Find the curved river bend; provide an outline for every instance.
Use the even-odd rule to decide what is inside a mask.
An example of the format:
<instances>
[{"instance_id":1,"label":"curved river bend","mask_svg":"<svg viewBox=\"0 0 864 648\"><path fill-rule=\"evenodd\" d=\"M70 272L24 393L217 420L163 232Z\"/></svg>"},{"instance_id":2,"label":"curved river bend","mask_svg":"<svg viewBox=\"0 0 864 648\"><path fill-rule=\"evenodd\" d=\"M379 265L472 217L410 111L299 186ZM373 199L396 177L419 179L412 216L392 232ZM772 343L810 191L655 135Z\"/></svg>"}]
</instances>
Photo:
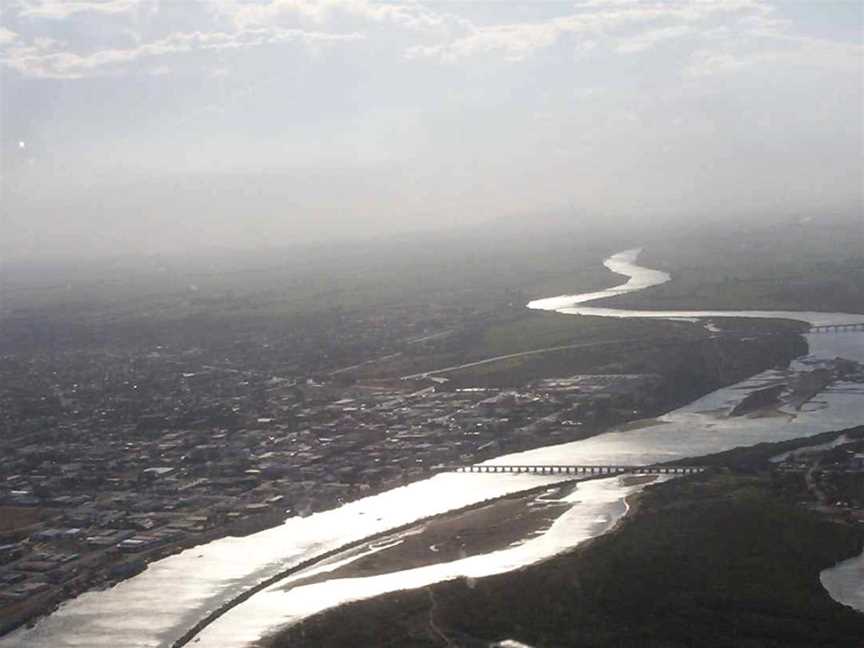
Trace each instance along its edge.
<instances>
[{"instance_id":1,"label":"curved river bend","mask_svg":"<svg viewBox=\"0 0 864 648\"><path fill-rule=\"evenodd\" d=\"M88 592L67 603L32 628L18 630L0 640L0 648L132 647L167 648L200 620L274 574L338 547L420 519L511 493L568 479L564 476L447 473L304 518L291 518L281 526L241 538L224 538L153 563L143 573L104 591ZM207 625L193 641L208 648L245 647L280 627L337 604L399 589L417 587L460 576L477 577L506 571L542 560L607 531L627 510L623 498L639 489L612 478L584 482L568 497L572 505L544 534L498 551L446 563L364 578L341 578L291 588L292 582L315 573L327 572L357 557L328 560L291 576L261 591ZM779 441L840 429L860 422L864 404L859 385L839 385L820 394L819 401L801 411L783 411L784 417L728 418L726 413L752 391L785 377L786 371L768 371L735 385L714 392L686 406L658 418L621 427L589 439L498 457L488 463L576 464L644 464L697 456L766 441ZM635 265L639 250L630 250L611 256L604 265L629 279L626 283L604 291L532 301L528 307L570 314L624 317L691 318L750 317L795 319L814 325L862 321L864 315L775 311L637 311L581 306L587 302L647 288L669 280L668 274ZM789 371L805 371L838 356L864 362L864 332L808 335L809 354L795 362ZM860 574L864 560L838 564L839 577L823 572L823 582L834 597L846 603L854 599L844 574Z\"/></svg>"}]
</instances>

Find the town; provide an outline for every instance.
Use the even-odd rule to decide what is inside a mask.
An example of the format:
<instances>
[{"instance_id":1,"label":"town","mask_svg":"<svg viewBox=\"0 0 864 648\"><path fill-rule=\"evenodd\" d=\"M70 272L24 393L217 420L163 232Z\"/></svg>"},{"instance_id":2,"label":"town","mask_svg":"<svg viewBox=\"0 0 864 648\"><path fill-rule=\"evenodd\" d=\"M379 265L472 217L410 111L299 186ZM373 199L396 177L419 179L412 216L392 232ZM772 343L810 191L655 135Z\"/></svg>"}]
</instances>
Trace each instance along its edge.
<instances>
[{"instance_id":1,"label":"town","mask_svg":"<svg viewBox=\"0 0 864 648\"><path fill-rule=\"evenodd\" d=\"M345 380L344 372L305 378L279 376L268 370L246 370L212 364L206 355L186 350L175 354L162 347L140 357L119 353L94 363L87 353L77 351L52 362L5 358L4 424L7 430L0 452L0 502L3 523L0 529L0 630L12 629L78 592L112 583L141 571L154 559L227 534L242 535L277 524L288 516L309 514L423 478L446 466L474 463L507 452L583 438L615 424L657 413L663 377L655 374L596 374L537 380L518 388L458 387L441 378Z\"/></svg>"}]
</instances>

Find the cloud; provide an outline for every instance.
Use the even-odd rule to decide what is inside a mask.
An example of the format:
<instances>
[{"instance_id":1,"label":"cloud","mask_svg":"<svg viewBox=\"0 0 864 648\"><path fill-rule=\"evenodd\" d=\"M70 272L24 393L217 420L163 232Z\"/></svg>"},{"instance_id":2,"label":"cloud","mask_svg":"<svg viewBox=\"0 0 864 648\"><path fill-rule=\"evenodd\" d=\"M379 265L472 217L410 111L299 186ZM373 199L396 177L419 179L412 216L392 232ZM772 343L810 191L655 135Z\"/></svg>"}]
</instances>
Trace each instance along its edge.
<instances>
[{"instance_id":1,"label":"cloud","mask_svg":"<svg viewBox=\"0 0 864 648\"><path fill-rule=\"evenodd\" d=\"M746 59L726 51L699 50L693 53L684 75L696 78L713 76L733 72L750 65L755 62L752 58Z\"/></svg>"},{"instance_id":2,"label":"cloud","mask_svg":"<svg viewBox=\"0 0 864 648\"><path fill-rule=\"evenodd\" d=\"M693 52L684 71L684 75L693 78L704 78L736 72L750 67L764 72L771 69L789 73L806 69L833 72L848 71L859 76L864 62L864 46L857 44L833 42L814 38L785 35L774 35L746 43L728 42L712 48L699 49Z\"/></svg>"},{"instance_id":3,"label":"cloud","mask_svg":"<svg viewBox=\"0 0 864 648\"><path fill-rule=\"evenodd\" d=\"M643 32L632 37L625 39L617 46L616 51L627 54L639 53L650 49L662 42L679 38L694 34L694 29L686 25L680 25L661 28Z\"/></svg>"},{"instance_id":4,"label":"cloud","mask_svg":"<svg viewBox=\"0 0 864 648\"><path fill-rule=\"evenodd\" d=\"M471 24L455 16L411 3L382 3L363 0L272 0L252 3L239 0L204 1L183 0L196 16L196 30L154 35L144 39L139 31L112 24L104 33L107 43L99 47L81 41L71 24L65 32L52 28L51 36L69 34L69 42L39 40L39 34L45 21L23 20L36 18L60 20L78 14L87 14L86 23L97 28L108 15L126 15L133 21L136 9L158 7L158 0L17 0L8 12L27 29L17 41L12 32L2 34L0 44L6 45L0 54L0 63L28 78L53 78L72 79L119 74L131 68L132 64L158 58L210 50L236 50L263 45L292 42L314 47L322 45L363 40L374 28L441 36L453 29L464 29ZM152 67L165 70L165 61L159 60ZM392 40L379 40L397 48Z\"/></svg>"},{"instance_id":5,"label":"cloud","mask_svg":"<svg viewBox=\"0 0 864 648\"><path fill-rule=\"evenodd\" d=\"M573 13L538 22L474 27L465 34L433 44L417 45L406 50L407 58L434 58L446 63L472 56L499 52L506 60L516 61L523 60L535 51L555 45L564 35L573 34L593 38L623 38L617 47L619 52L626 53L644 51L663 41L694 33L695 25L726 16L751 16L766 17L772 13L772 7L759 0L705 0L681 2L637 2L630 0L590 0L577 5ZM633 34L620 34L645 25L653 26L650 31Z\"/></svg>"},{"instance_id":6,"label":"cloud","mask_svg":"<svg viewBox=\"0 0 864 648\"><path fill-rule=\"evenodd\" d=\"M251 4L234 0L213 4L213 10L220 15L227 16L240 28L281 24L286 20L312 23L320 25L343 22L347 20L370 24L391 25L406 29L420 31L431 31L454 28L465 28L470 26L469 22L449 12L444 12L413 2L403 3L381 2L366 0L273 0Z\"/></svg>"},{"instance_id":7,"label":"cloud","mask_svg":"<svg viewBox=\"0 0 864 648\"><path fill-rule=\"evenodd\" d=\"M8 44L13 42L18 38L18 34L6 28L0 27L0 46Z\"/></svg>"},{"instance_id":8,"label":"cloud","mask_svg":"<svg viewBox=\"0 0 864 648\"><path fill-rule=\"evenodd\" d=\"M136 30L131 46L123 28L114 25L104 33L111 39L94 51L86 51L74 31L68 33L73 45L39 38L38 28L43 21L21 21L21 17L60 19L86 12L86 20L96 27L105 15L131 14L137 8L158 6L158 0L18 0L7 9L26 29L0 29L0 63L27 77L68 79L119 74L152 59L152 71L168 69L167 57L203 51L236 50L278 43L300 43L308 46L365 40L372 47L383 47L406 60L426 59L448 64L483 56L518 63L565 40L576 56L601 56L605 50L624 54L640 54L672 41L686 39L694 51L684 61L686 75L693 78L726 73L781 56L775 52L755 58L749 54L754 41L763 46L766 39L804 47L800 38L792 43L788 22L778 19L772 6L761 0L581 0L563 14L542 21L476 24L439 7L415 2L382 2L370 0L230 0L206 1L184 0L199 13L195 30L143 37ZM52 26L51 37L65 34Z\"/></svg>"},{"instance_id":9,"label":"cloud","mask_svg":"<svg viewBox=\"0 0 864 648\"><path fill-rule=\"evenodd\" d=\"M554 25L544 24L517 24L476 28L468 35L448 42L431 45L419 45L408 48L405 53L407 59L432 58L451 63L478 54L501 53L508 61L520 61L537 49L550 46L557 41L560 32Z\"/></svg>"},{"instance_id":10,"label":"cloud","mask_svg":"<svg viewBox=\"0 0 864 648\"><path fill-rule=\"evenodd\" d=\"M136 9L145 0L19 0L17 6L19 15L25 17L56 19L62 19L78 13L121 14Z\"/></svg>"},{"instance_id":11,"label":"cloud","mask_svg":"<svg viewBox=\"0 0 864 648\"><path fill-rule=\"evenodd\" d=\"M340 33L314 32L295 29L258 28L229 32L198 32L178 33L131 48L106 49L83 55L67 51L63 43L50 39L35 39L32 43L8 48L2 62L26 77L68 79L74 79L115 73L129 64L140 60L207 50L233 50L271 44L290 42L312 45L362 40L363 35L355 33Z\"/></svg>"},{"instance_id":12,"label":"cloud","mask_svg":"<svg viewBox=\"0 0 864 648\"><path fill-rule=\"evenodd\" d=\"M663 42L707 32L706 22L719 15L750 19L749 29L778 30L771 7L760 0L704 0L682 1L588 0L577 4L569 13L543 21L477 25L438 6L411 2L381 2L370 0L225 0L206 2L189 1L189 7L201 12L199 30L158 36L129 46L127 42L110 42L96 51L81 51L83 44L78 47L37 41L36 34L16 39L13 33L0 32L0 43L7 46L0 62L26 77L53 78L76 78L119 73L135 62L198 51L238 49L279 42L328 43L366 39L377 47L382 44L405 59L429 59L449 63L478 56L496 56L511 62L522 61L540 50L552 47L565 36L574 36L572 45L584 51L606 45L620 53L641 53ZM97 25L98 16L129 14L141 7L156 7L157 0L18 0L10 11L18 18L62 19L77 14L94 14L86 19ZM105 33L114 37L126 33L115 25ZM164 60L153 65L164 68Z\"/></svg>"}]
</instances>

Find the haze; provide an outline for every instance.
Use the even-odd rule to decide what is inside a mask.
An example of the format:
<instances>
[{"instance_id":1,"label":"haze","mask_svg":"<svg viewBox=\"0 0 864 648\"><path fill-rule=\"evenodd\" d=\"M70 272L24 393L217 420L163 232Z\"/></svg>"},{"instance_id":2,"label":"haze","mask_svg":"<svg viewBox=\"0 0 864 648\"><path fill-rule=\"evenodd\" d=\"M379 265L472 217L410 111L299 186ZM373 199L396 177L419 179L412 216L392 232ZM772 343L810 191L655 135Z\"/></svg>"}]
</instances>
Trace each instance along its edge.
<instances>
[{"instance_id":1,"label":"haze","mask_svg":"<svg viewBox=\"0 0 864 648\"><path fill-rule=\"evenodd\" d=\"M632 1L384 3L361 0L160 1L156 0L5 0L2 4L2 248L5 258L169 252L367 237L482 223L505 217L542 222L542 216L648 222L660 218L758 218L789 212L817 217L862 211L862 4L858 2L636 2Z\"/></svg>"}]
</instances>

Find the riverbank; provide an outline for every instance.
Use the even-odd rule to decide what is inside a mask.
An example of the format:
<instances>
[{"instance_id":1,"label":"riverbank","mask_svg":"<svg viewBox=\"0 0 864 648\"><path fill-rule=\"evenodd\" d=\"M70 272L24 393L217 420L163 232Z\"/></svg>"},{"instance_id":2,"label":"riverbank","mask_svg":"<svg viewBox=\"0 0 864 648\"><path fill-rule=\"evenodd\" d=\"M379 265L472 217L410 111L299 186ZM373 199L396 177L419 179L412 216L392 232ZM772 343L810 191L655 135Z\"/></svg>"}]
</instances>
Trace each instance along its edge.
<instances>
[{"instance_id":1,"label":"riverbank","mask_svg":"<svg viewBox=\"0 0 864 648\"><path fill-rule=\"evenodd\" d=\"M166 645L209 610L228 609L246 601L255 591L236 600L229 598L292 561L313 556L307 566L316 565L325 550L350 541L366 542L378 532L392 534L394 529L418 524L412 517L435 511L440 514L468 503L470 492L474 503L514 489L509 479L475 482L475 477L443 475L402 489L395 489L365 503L355 503L295 524L289 522L248 542L219 542L153 565L146 573L116 588L109 596L82 597L75 605L67 606L32 633L21 633L7 645L51 647L85 643L91 646L133 645L119 634L127 618L148 620L146 624L127 625L138 644L143 634ZM671 413L655 425L643 425L638 432L612 432L600 438L565 444L526 454L537 463L565 463L577 455L598 463L652 463L673 458L693 457L766 438L784 438L810 434L859 415L861 409L850 405L845 395L825 394L827 415L804 411L791 421L749 420L745 427L737 417L731 424L725 412L739 399L737 392L759 387L763 377L750 384L712 393L700 404ZM195 639L208 646L240 646L274 628L312 613L345 598L344 587L359 579L346 579L350 582L334 583L340 596L324 597L288 611L276 587L228 615ZM556 552L569 549L587 536L574 533L565 525L565 533L558 533ZM393 588L413 586L404 579L409 575L398 571L392 574ZM619 518L624 506L619 499L606 520ZM512 570L537 560L513 561L505 567ZM833 346L822 344L822 351L837 355ZM430 579L413 585L417 589L435 581ZM357 601L369 593L359 592L352 597ZM70 622L77 628L74 637L69 632ZM298 598L306 597L306 592L291 592ZM472 573L477 578L493 572ZM172 591L172 596L166 599L163 592ZM475 489L482 490L482 497L476 496ZM611 523L598 532L607 532Z\"/></svg>"},{"instance_id":2,"label":"riverbank","mask_svg":"<svg viewBox=\"0 0 864 648\"><path fill-rule=\"evenodd\" d=\"M456 560L500 550L522 543L545 532L557 518L574 504L566 499L578 488L578 484L568 482L525 493L510 495L466 511L443 515L402 532L383 537L358 548L354 554L357 558L333 570L292 581L282 589L290 589L328 580L347 578L362 578ZM619 478L624 485L651 483L657 477L653 475L626 475ZM341 555L340 562L351 558Z\"/></svg>"},{"instance_id":3,"label":"riverbank","mask_svg":"<svg viewBox=\"0 0 864 648\"><path fill-rule=\"evenodd\" d=\"M90 558L95 567L91 567L61 585L56 586L37 596L13 606L7 606L0 611L0 636L10 633L22 626L38 622L40 618L51 614L61 605L88 591L108 590L120 583L141 573L150 564L189 549L229 537L243 537L282 524L288 516L283 512L271 511L201 532L187 535L177 540L150 550L135 554L124 554L106 551L104 555Z\"/></svg>"},{"instance_id":4,"label":"riverbank","mask_svg":"<svg viewBox=\"0 0 864 648\"><path fill-rule=\"evenodd\" d=\"M370 544L386 543L388 538L397 534L406 533L420 525L468 513L514 497L529 497L547 492L551 488L565 489L579 482L607 478L606 476L595 475L563 480L553 485L546 484L522 490L518 493L496 497L448 511L444 513L428 516L400 526L377 533L320 554L284 569L261 581L225 603L214 609L171 644L171 648L180 648L195 640L201 631L219 618L251 598L290 576L300 573L307 569L325 564L329 561L343 556L347 553L364 547Z\"/></svg>"},{"instance_id":5,"label":"riverbank","mask_svg":"<svg viewBox=\"0 0 864 648\"><path fill-rule=\"evenodd\" d=\"M461 579L418 590L400 592L330 610L284 632L270 643L273 648L327 645L333 647L367 645L439 646L442 638L429 632L430 600L435 600L434 623L455 645L478 646L508 638L539 646L784 646L859 646L864 632L864 617L833 601L819 583L819 571L860 552L864 530L834 521L797 505L776 488L770 477L715 473L695 476L648 487L638 499L638 504L614 531L569 553L516 572L469 581Z\"/></svg>"},{"instance_id":6,"label":"riverbank","mask_svg":"<svg viewBox=\"0 0 864 648\"><path fill-rule=\"evenodd\" d=\"M629 418L653 417L671 409L680 403L774 364L785 364L802 350L803 340L794 334L762 337L746 342L726 339L719 343L704 340L686 345L675 354L658 353L651 363L664 371L664 381L656 402L639 413L621 410L620 415ZM189 548L229 536L241 536L278 526L286 520L285 512L272 511L251 517L227 527L221 526L200 534L190 535L177 542L160 546L152 551L134 555L134 568L106 570L78 580L22 609L12 609L0 622L2 634L53 611L57 606L85 591L96 589L106 589L142 571L151 563ZM554 436L556 442L588 438L603 433L618 420L610 415L610 419L571 429L571 437ZM423 479L434 474L429 472L363 491L357 490L345 494L344 501L365 497ZM516 446L503 445L496 455L548 445L553 438L541 435L531 436L521 435ZM524 536L522 527L514 527L513 541ZM615 371L637 371L639 366L614 367ZM407 556L407 564L414 564L416 557ZM489 545L492 551L501 545ZM362 566L375 560L371 557ZM438 556L438 560L443 562L445 558ZM681 394L688 394L683 400Z\"/></svg>"},{"instance_id":7,"label":"riverbank","mask_svg":"<svg viewBox=\"0 0 864 648\"><path fill-rule=\"evenodd\" d=\"M700 236L694 236L692 231L669 232L646 243L639 259L643 265L670 273L674 280L649 290L612 298L603 304L611 308L725 310L730 309L787 310L864 313L864 266L861 262L862 229L860 219L851 221L833 220L829 226L787 222L771 226L749 228L745 234L718 227L709 233L700 227Z\"/></svg>"}]
</instances>

